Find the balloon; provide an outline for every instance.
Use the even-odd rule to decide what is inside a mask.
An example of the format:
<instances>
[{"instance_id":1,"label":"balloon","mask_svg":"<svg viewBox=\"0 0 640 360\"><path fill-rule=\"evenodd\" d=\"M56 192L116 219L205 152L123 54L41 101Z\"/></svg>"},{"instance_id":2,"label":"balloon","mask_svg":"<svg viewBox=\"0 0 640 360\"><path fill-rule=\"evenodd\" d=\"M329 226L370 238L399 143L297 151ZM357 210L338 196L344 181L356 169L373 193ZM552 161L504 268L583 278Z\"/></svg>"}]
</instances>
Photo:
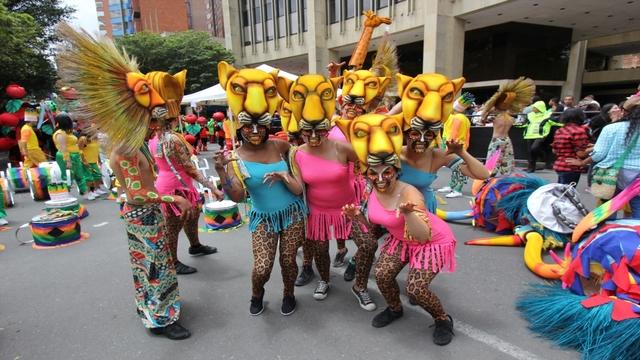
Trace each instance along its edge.
<instances>
[{"instance_id":1,"label":"balloon","mask_svg":"<svg viewBox=\"0 0 640 360\"><path fill-rule=\"evenodd\" d=\"M4 138L0 138L0 151L8 151L12 148L17 145L17 140L13 138L2 137Z\"/></svg>"},{"instance_id":2,"label":"balloon","mask_svg":"<svg viewBox=\"0 0 640 360\"><path fill-rule=\"evenodd\" d=\"M77 98L77 92L75 88L66 86L60 89L61 95L67 100L76 100Z\"/></svg>"},{"instance_id":3,"label":"balloon","mask_svg":"<svg viewBox=\"0 0 640 360\"><path fill-rule=\"evenodd\" d=\"M24 97L27 93L25 89L21 86L17 84L11 84L6 87L5 91L9 97L13 98L14 99L20 99Z\"/></svg>"},{"instance_id":4,"label":"balloon","mask_svg":"<svg viewBox=\"0 0 640 360\"><path fill-rule=\"evenodd\" d=\"M186 116L185 119L186 122L191 124L195 124L197 120L197 116L194 114L190 114Z\"/></svg>"},{"instance_id":5,"label":"balloon","mask_svg":"<svg viewBox=\"0 0 640 360\"><path fill-rule=\"evenodd\" d=\"M202 125L205 125L207 123L207 119L204 117L201 116L197 118L197 122Z\"/></svg>"},{"instance_id":6,"label":"balloon","mask_svg":"<svg viewBox=\"0 0 640 360\"><path fill-rule=\"evenodd\" d=\"M220 112L215 112L212 117L217 121L222 121L226 118L225 117L224 113Z\"/></svg>"},{"instance_id":7,"label":"balloon","mask_svg":"<svg viewBox=\"0 0 640 360\"><path fill-rule=\"evenodd\" d=\"M184 137L186 141L193 145L194 145L196 141L196 137L190 134L186 134Z\"/></svg>"},{"instance_id":8,"label":"balloon","mask_svg":"<svg viewBox=\"0 0 640 360\"><path fill-rule=\"evenodd\" d=\"M9 127L15 127L18 125L19 119L15 114L6 112L1 114L0 115L0 125L6 126Z\"/></svg>"}]
</instances>

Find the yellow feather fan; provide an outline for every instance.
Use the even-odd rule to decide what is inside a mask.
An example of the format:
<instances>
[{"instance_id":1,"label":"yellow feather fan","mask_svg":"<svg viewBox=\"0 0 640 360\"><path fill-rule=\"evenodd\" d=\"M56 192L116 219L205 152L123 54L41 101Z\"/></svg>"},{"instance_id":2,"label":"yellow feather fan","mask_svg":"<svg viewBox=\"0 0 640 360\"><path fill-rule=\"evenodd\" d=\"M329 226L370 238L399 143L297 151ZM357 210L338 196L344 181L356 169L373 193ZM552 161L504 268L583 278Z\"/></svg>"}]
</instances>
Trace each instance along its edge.
<instances>
[{"instance_id":1,"label":"yellow feather fan","mask_svg":"<svg viewBox=\"0 0 640 360\"><path fill-rule=\"evenodd\" d=\"M380 42L370 70L376 74L376 76L385 77L390 77L391 81L386 89L386 93L395 95L397 92L396 87L397 87L395 74L399 72L398 58L396 46L389 37L388 32L385 32L383 37Z\"/></svg>"},{"instance_id":2,"label":"yellow feather fan","mask_svg":"<svg viewBox=\"0 0 640 360\"><path fill-rule=\"evenodd\" d=\"M494 107L502 111L508 111L512 113L519 113L526 106L530 104L532 98L535 93L535 83L531 78L520 77L519 78L500 85L498 91L484 104L482 114L482 121L486 120L489 113Z\"/></svg>"},{"instance_id":3,"label":"yellow feather fan","mask_svg":"<svg viewBox=\"0 0 640 360\"><path fill-rule=\"evenodd\" d=\"M64 22L59 27L59 32L64 42L57 56L58 72L62 84L73 87L78 90L78 98L80 105L77 110L78 117L93 121L97 130L107 134L110 147L119 147L124 152L135 152L143 145L151 117L151 109L164 103L157 93L139 72L137 62L123 51L119 51L111 40L106 38L95 39L85 31L79 32Z\"/></svg>"}]
</instances>

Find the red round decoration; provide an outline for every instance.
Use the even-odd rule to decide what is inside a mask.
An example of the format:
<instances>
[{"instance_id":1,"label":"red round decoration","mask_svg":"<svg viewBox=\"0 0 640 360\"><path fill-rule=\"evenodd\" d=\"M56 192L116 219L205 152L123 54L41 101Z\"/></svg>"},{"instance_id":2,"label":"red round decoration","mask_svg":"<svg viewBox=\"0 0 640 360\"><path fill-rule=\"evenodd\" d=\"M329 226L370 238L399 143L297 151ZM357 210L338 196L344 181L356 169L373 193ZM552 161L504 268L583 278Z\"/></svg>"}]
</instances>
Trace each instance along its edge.
<instances>
[{"instance_id":1,"label":"red round decoration","mask_svg":"<svg viewBox=\"0 0 640 360\"><path fill-rule=\"evenodd\" d=\"M204 117L201 116L197 118L197 122L202 125L205 125L207 123L207 119Z\"/></svg>"},{"instance_id":2,"label":"red round decoration","mask_svg":"<svg viewBox=\"0 0 640 360\"><path fill-rule=\"evenodd\" d=\"M185 119L186 122L191 124L195 124L197 120L197 116L194 114L190 114L186 116Z\"/></svg>"},{"instance_id":3,"label":"red round decoration","mask_svg":"<svg viewBox=\"0 0 640 360\"><path fill-rule=\"evenodd\" d=\"M186 134L184 137L186 141L190 143L192 145L194 145L196 141L196 137L190 134Z\"/></svg>"},{"instance_id":4,"label":"red round decoration","mask_svg":"<svg viewBox=\"0 0 640 360\"><path fill-rule=\"evenodd\" d=\"M217 121L222 121L226 118L225 117L224 113L220 112L215 112L212 117Z\"/></svg>"},{"instance_id":5,"label":"red round decoration","mask_svg":"<svg viewBox=\"0 0 640 360\"><path fill-rule=\"evenodd\" d=\"M77 98L77 92L75 88L66 86L60 89L61 95L67 100L76 100Z\"/></svg>"},{"instance_id":6,"label":"red round decoration","mask_svg":"<svg viewBox=\"0 0 640 360\"><path fill-rule=\"evenodd\" d=\"M0 151L8 151L12 148L17 145L17 140L13 138L2 137L4 138L0 138Z\"/></svg>"},{"instance_id":7,"label":"red round decoration","mask_svg":"<svg viewBox=\"0 0 640 360\"><path fill-rule=\"evenodd\" d=\"M16 114L10 113L5 112L5 113L0 114L0 125L10 127L15 127L18 125L19 121L18 115L17 117Z\"/></svg>"},{"instance_id":8,"label":"red round decoration","mask_svg":"<svg viewBox=\"0 0 640 360\"><path fill-rule=\"evenodd\" d=\"M20 99L24 97L27 93L25 89L21 86L17 84L11 84L6 87L5 91L8 96L14 99Z\"/></svg>"}]
</instances>

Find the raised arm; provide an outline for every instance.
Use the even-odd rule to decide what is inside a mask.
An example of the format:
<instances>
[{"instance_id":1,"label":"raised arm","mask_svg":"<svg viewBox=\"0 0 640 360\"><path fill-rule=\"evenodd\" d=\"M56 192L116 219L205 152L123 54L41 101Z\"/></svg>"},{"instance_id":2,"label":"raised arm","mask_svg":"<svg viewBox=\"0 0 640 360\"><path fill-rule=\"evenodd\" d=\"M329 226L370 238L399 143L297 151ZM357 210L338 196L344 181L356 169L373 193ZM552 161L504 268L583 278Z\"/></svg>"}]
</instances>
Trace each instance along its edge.
<instances>
[{"instance_id":1,"label":"raised arm","mask_svg":"<svg viewBox=\"0 0 640 360\"><path fill-rule=\"evenodd\" d=\"M426 242L431 240L431 226L428 218L426 214L426 209L423 196L417 189L412 186L407 186L402 192L400 199L400 203L398 206L398 213L404 214L405 224L405 235L408 239L422 243Z\"/></svg>"}]
</instances>

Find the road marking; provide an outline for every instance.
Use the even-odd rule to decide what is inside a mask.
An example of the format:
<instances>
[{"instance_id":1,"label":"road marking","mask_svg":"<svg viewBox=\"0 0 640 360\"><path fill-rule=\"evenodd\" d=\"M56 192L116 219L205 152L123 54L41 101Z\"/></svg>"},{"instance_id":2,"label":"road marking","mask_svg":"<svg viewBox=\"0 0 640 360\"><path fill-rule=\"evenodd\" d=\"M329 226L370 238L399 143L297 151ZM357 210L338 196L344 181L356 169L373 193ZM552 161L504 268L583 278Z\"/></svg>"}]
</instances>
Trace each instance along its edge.
<instances>
[{"instance_id":1,"label":"road marking","mask_svg":"<svg viewBox=\"0 0 640 360\"><path fill-rule=\"evenodd\" d=\"M102 227L110 223L106 222L101 222L103 223L94 224L93 227L95 228Z\"/></svg>"}]
</instances>

